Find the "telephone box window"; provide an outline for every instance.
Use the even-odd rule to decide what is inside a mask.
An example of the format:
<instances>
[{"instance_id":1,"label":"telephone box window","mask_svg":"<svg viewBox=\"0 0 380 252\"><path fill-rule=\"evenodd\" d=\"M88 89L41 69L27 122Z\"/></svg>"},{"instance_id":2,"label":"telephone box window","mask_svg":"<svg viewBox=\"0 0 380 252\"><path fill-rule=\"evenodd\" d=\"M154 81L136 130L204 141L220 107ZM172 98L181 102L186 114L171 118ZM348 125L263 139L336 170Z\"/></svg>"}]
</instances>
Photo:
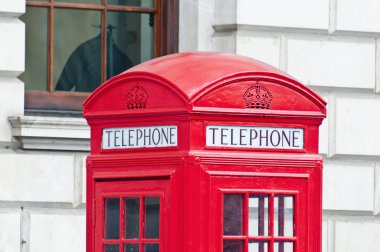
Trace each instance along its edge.
<instances>
[{"instance_id":1,"label":"telephone box window","mask_svg":"<svg viewBox=\"0 0 380 252\"><path fill-rule=\"evenodd\" d=\"M275 236L282 236L289 237L293 236L293 197L291 196L283 196L279 195L274 197L274 232Z\"/></svg>"},{"instance_id":2,"label":"telephone box window","mask_svg":"<svg viewBox=\"0 0 380 252\"><path fill-rule=\"evenodd\" d=\"M139 230L140 210L140 200L137 196L133 198L125 198L125 238L130 238L128 239L134 238L138 238L139 236Z\"/></svg>"},{"instance_id":3,"label":"telephone box window","mask_svg":"<svg viewBox=\"0 0 380 252\"><path fill-rule=\"evenodd\" d=\"M268 252L268 243L266 242L249 242L248 248L248 252Z\"/></svg>"},{"instance_id":4,"label":"telephone box window","mask_svg":"<svg viewBox=\"0 0 380 252\"><path fill-rule=\"evenodd\" d=\"M119 245L117 244L105 244L104 247L104 251L107 252L119 252Z\"/></svg>"},{"instance_id":5,"label":"telephone box window","mask_svg":"<svg viewBox=\"0 0 380 252\"><path fill-rule=\"evenodd\" d=\"M119 198L109 198L105 200L105 235L104 235L106 239L118 239L119 237L119 230L120 202Z\"/></svg>"},{"instance_id":6,"label":"telephone box window","mask_svg":"<svg viewBox=\"0 0 380 252\"><path fill-rule=\"evenodd\" d=\"M268 236L268 225L269 227L268 220L269 213L268 204L268 199L269 199L268 195L250 195L249 198L249 235L252 236Z\"/></svg>"},{"instance_id":7,"label":"telephone box window","mask_svg":"<svg viewBox=\"0 0 380 252\"><path fill-rule=\"evenodd\" d=\"M146 243L144 252L158 252L159 250L159 245L157 244L147 244Z\"/></svg>"},{"instance_id":8,"label":"telephone box window","mask_svg":"<svg viewBox=\"0 0 380 252\"><path fill-rule=\"evenodd\" d=\"M243 195L239 194L225 194L224 197L224 223L224 235L241 235L242 233L242 228L243 206Z\"/></svg>"},{"instance_id":9,"label":"telephone box window","mask_svg":"<svg viewBox=\"0 0 380 252\"><path fill-rule=\"evenodd\" d=\"M104 252L159 252L160 236L160 197L145 197L138 196L138 197L104 198Z\"/></svg>"},{"instance_id":10,"label":"telephone box window","mask_svg":"<svg viewBox=\"0 0 380 252\"><path fill-rule=\"evenodd\" d=\"M145 200L145 238L159 238L159 198L157 197L146 197Z\"/></svg>"},{"instance_id":11,"label":"telephone box window","mask_svg":"<svg viewBox=\"0 0 380 252\"><path fill-rule=\"evenodd\" d=\"M224 240L223 243L223 252L243 252L243 249L244 245L243 241L235 240Z\"/></svg>"},{"instance_id":12,"label":"telephone box window","mask_svg":"<svg viewBox=\"0 0 380 252\"><path fill-rule=\"evenodd\" d=\"M295 229L294 214L295 199L294 195L272 192L267 194L242 192L240 193L224 193L223 198L223 252L266 252L270 251L279 252L293 252L294 242L296 239L294 229Z\"/></svg>"},{"instance_id":13,"label":"telephone box window","mask_svg":"<svg viewBox=\"0 0 380 252\"><path fill-rule=\"evenodd\" d=\"M139 244L125 244L124 247L124 252L139 252Z\"/></svg>"},{"instance_id":14,"label":"telephone box window","mask_svg":"<svg viewBox=\"0 0 380 252\"><path fill-rule=\"evenodd\" d=\"M274 252L293 252L294 250L293 246L293 242L275 242L274 245Z\"/></svg>"}]
</instances>

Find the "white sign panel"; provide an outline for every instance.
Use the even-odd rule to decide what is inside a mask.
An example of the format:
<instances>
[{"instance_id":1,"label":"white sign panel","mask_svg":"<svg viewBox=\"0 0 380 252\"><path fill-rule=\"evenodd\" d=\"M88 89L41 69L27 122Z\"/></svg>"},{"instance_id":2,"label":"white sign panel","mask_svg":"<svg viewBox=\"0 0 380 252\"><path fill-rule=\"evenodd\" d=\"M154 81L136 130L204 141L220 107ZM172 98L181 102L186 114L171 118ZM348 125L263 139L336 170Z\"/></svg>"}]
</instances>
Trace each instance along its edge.
<instances>
[{"instance_id":1,"label":"white sign panel","mask_svg":"<svg viewBox=\"0 0 380 252\"><path fill-rule=\"evenodd\" d=\"M208 125L206 128L206 146L213 147L226 147L249 148L263 148L286 149L304 149L304 130L301 128L288 128L266 127L244 126L232 126Z\"/></svg>"},{"instance_id":2,"label":"white sign panel","mask_svg":"<svg viewBox=\"0 0 380 252\"><path fill-rule=\"evenodd\" d=\"M137 148L168 147L174 147L178 145L177 129L177 125L172 125L168 126L162 126L140 127L112 128L107 128L103 129L102 142L102 149L124 149Z\"/></svg>"}]
</instances>

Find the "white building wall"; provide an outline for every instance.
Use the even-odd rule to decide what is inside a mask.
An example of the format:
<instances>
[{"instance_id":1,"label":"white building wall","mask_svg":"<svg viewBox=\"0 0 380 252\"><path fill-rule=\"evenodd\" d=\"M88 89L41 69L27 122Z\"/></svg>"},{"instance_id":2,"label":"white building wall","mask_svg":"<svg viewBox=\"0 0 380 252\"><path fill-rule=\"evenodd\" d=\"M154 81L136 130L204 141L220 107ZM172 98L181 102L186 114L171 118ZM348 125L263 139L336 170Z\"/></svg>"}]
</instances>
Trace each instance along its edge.
<instances>
[{"instance_id":1,"label":"white building wall","mask_svg":"<svg viewBox=\"0 0 380 252\"><path fill-rule=\"evenodd\" d=\"M325 158L324 183L323 252L353 251L368 252L379 251L380 245L380 110L380 4L378 0L296 0L289 2L281 0L180 0L180 51L215 51L235 53L258 59L285 70L320 93L328 103L328 117L321 126L320 151ZM25 53L25 26L18 18L25 10L25 0L0 0L0 248L1 252L67 251L80 252L85 250L85 156L88 149L88 130L83 120L74 119L38 118L24 116L24 84L16 78L24 71ZM56 145L56 150L45 151Z\"/></svg>"},{"instance_id":2,"label":"white building wall","mask_svg":"<svg viewBox=\"0 0 380 252\"><path fill-rule=\"evenodd\" d=\"M25 59L25 25L17 18L25 12L25 0L0 0L0 252L25 252L62 251L85 252L85 197L83 197L85 157L88 149L89 131L83 119L65 118L45 118L24 116L24 83L16 78L24 71ZM51 151L53 143L58 151Z\"/></svg>"},{"instance_id":3,"label":"white building wall","mask_svg":"<svg viewBox=\"0 0 380 252\"><path fill-rule=\"evenodd\" d=\"M186 15L180 15L180 20L186 27L180 25L180 51L215 51L239 54L263 61L287 72L319 93L328 103L328 116L321 127L320 136L320 153L324 156L323 213L323 252L345 252L352 251L369 252L380 251L380 79L380 2L376 0L296 0L292 1L274 0L199 0L195 2L191 0L184 0L181 5L193 4L193 8L198 14L198 19L189 23ZM198 31L196 42L189 45L186 31L186 30Z\"/></svg>"}]
</instances>

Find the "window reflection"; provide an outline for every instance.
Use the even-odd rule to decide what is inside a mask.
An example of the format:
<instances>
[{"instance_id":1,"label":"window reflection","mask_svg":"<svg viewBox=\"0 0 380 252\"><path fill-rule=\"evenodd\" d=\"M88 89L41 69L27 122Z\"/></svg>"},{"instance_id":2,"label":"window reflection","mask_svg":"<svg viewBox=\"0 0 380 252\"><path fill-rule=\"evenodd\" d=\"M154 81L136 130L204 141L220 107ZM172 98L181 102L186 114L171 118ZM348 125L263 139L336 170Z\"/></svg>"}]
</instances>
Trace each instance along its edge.
<instances>
[{"instance_id":1,"label":"window reflection","mask_svg":"<svg viewBox=\"0 0 380 252\"><path fill-rule=\"evenodd\" d=\"M117 244L105 244L104 247L104 252L119 252L119 245Z\"/></svg>"},{"instance_id":2,"label":"window reflection","mask_svg":"<svg viewBox=\"0 0 380 252\"><path fill-rule=\"evenodd\" d=\"M140 212L140 198L138 197L134 197L132 198L125 198L125 238L131 239L132 238L139 238Z\"/></svg>"},{"instance_id":3,"label":"window reflection","mask_svg":"<svg viewBox=\"0 0 380 252\"><path fill-rule=\"evenodd\" d=\"M47 91L47 83L48 49L48 27L46 21L48 18L48 12L46 8L26 7L26 13L19 18L25 23L26 32L25 65L26 65L25 72L20 77L21 80L26 83L25 88L29 90Z\"/></svg>"},{"instance_id":4,"label":"window reflection","mask_svg":"<svg viewBox=\"0 0 380 252\"><path fill-rule=\"evenodd\" d=\"M145 244L144 248L144 252L159 252L159 244Z\"/></svg>"},{"instance_id":5,"label":"window reflection","mask_svg":"<svg viewBox=\"0 0 380 252\"><path fill-rule=\"evenodd\" d=\"M107 4L114 5L125 5L129 6L144 7L153 8L154 6L154 0L107 0Z\"/></svg>"},{"instance_id":6,"label":"window reflection","mask_svg":"<svg viewBox=\"0 0 380 252\"><path fill-rule=\"evenodd\" d=\"M268 252L268 243L266 242L249 242L248 248L248 252Z\"/></svg>"},{"instance_id":7,"label":"window reflection","mask_svg":"<svg viewBox=\"0 0 380 252\"><path fill-rule=\"evenodd\" d=\"M60 91L91 91L97 87L101 82L101 42L100 29L93 26L100 24L101 11L69 9L61 9L57 8L54 12L54 28L60 32L54 34L54 71L53 80L55 84L55 90Z\"/></svg>"},{"instance_id":8,"label":"window reflection","mask_svg":"<svg viewBox=\"0 0 380 252\"><path fill-rule=\"evenodd\" d=\"M119 232L120 212L120 199L118 198L108 198L106 199L105 200L105 223L104 230L105 234L104 235L105 239L118 239L119 237Z\"/></svg>"},{"instance_id":9,"label":"window reflection","mask_svg":"<svg viewBox=\"0 0 380 252\"><path fill-rule=\"evenodd\" d=\"M159 197L146 197L145 200L145 238L159 238L159 216L160 204L159 206L160 201Z\"/></svg>"},{"instance_id":10,"label":"window reflection","mask_svg":"<svg viewBox=\"0 0 380 252\"><path fill-rule=\"evenodd\" d=\"M252 236L268 236L268 229L269 221L268 217L269 215L269 211L268 207L269 197L266 195L250 195L248 205L249 203L249 235Z\"/></svg>"},{"instance_id":11,"label":"window reflection","mask_svg":"<svg viewBox=\"0 0 380 252\"><path fill-rule=\"evenodd\" d=\"M293 218L294 220L293 211L294 205L293 200L293 196L277 195L274 199L274 232L275 236L283 236L290 237L294 235Z\"/></svg>"},{"instance_id":12,"label":"window reflection","mask_svg":"<svg viewBox=\"0 0 380 252\"><path fill-rule=\"evenodd\" d=\"M243 252L243 248L244 246L243 241L235 240L224 240L223 243L223 252Z\"/></svg>"},{"instance_id":13,"label":"window reflection","mask_svg":"<svg viewBox=\"0 0 380 252\"><path fill-rule=\"evenodd\" d=\"M243 207L243 195L241 194L225 194L224 196L223 219L223 225L224 235L241 235L242 233L242 229Z\"/></svg>"},{"instance_id":14,"label":"window reflection","mask_svg":"<svg viewBox=\"0 0 380 252\"><path fill-rule=\"evenodd\" d=\"M101 84L102 50L102 38L100 32L100 12L87 10L56 9L55 14L54 25L60 28L60 33L56 34L54 38L54 82L56 91L67 91L90 92ZM146 13L133 13L118 11L111 11L107 13L106 34L107 42L105 47L106 51L106 75L107 79L119 74L135 65L154 58L154 33L153 24L154 16Z\"/></svg>"},{"instance_id":15,"label":"window reflection","mask_svg":"<svg viewBox=\"0 0 380 252\"><path fill-rule=\"evenodd\" d=\"M294 250L293 242L275 242L274 245L274 252L293 252Z\"/></svg>"},{"instance_id":16,"label":"window reflection","mask_svg":"<svg viewBox=\"0 0 380 252\"><path fill-rule=\"evenodd\" d=\"M139 244L125 244L124 247L124 252L139 252Z\"/></svg>"}]
</instances>

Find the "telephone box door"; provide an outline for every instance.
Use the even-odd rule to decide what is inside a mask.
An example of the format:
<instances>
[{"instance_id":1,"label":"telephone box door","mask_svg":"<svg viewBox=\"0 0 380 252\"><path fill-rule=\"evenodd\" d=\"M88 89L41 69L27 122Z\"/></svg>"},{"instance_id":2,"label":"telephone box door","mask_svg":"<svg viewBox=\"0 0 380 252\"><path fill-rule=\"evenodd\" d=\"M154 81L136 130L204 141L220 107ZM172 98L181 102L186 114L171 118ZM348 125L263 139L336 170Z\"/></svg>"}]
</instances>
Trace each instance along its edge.
<instances>
[{"instance_id":1,"label":"telephone box door","mask_svg":"<svg viewBox=\"0 0 380 252\"><path fill-rule=\"evenodd\" d=\"M217 238L216 247L212 251L235 252L295 252L310 251L306 247L308 243L306 233L308 222L299 220L308 220L308 192L307 187L308 177L306 174L296 178L280 174L280 177L271 177L262 173L261 176L249 177L215 177L211 179L212 183L212 195L218 202L214 205L217 215L222 217L216 218L213 226L217 227L217 233L212 236Z\"/></svg>"},{"instance_id":2,"label":"telephone box door","mask_svg":"<svg viewBox=\"0 0 380 252\"><path fill-rule=\"evenodd\" d=\"M95 230L95 252L158 252L167 251L169 233L168 224L169 210L167 206L169 205L169 181L164 179L156 180L136 180L101 182L97 182L95 186L96 199L95 206L96 210L95 225L99 225Z\"/></svg>"}]
</instances>

